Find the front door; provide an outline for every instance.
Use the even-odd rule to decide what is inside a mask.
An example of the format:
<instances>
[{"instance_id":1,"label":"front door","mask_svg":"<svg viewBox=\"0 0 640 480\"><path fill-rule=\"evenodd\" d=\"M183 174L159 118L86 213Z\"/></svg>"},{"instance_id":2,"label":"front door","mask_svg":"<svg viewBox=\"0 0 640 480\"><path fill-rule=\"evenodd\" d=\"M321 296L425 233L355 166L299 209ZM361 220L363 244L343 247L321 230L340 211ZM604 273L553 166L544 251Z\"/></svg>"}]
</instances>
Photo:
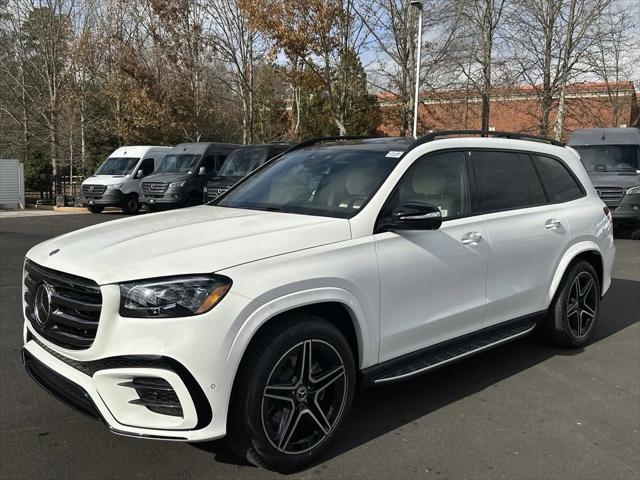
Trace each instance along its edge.
<instances>
[{"instance_id":1,"label":"front door","mask_svg":"<svg viewBox=\"0 0 640 480\"><path fill-rule=\"evenodd\" d=\"M432 231L402 231L375 233L375 238L381 282L380 325L380 351L379 358L381 362L473 331L481 328L486 305L485 287L488 256L484 216L472 216L467 159L463 152L445 152L428 155L417 160L404 175L381 215L381 223L402 202L417 201L431 204L439 208L443 217L441 229Z\"/></svg>"}]
</instances>

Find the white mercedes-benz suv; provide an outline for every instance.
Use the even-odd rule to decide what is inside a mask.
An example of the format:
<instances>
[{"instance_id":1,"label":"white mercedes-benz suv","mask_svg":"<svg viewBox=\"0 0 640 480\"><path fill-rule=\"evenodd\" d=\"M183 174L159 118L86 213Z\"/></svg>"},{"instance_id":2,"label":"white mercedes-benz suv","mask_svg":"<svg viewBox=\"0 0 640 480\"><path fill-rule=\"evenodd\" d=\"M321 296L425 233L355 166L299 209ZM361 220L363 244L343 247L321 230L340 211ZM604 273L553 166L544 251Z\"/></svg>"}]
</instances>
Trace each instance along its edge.
<instances>
[{"instance_id":1,"label":"white mercedes-benz suv","mask_svg":"<svg viewBox=\"0 0 640 480\"><path fill-rule=\"evenodd\" d=\"M609 287L614 254L611 215L595 191L575 151L556 142L523 135L492 132L439 132L411 142L399 138L321 139L303 142L263 166L208 205L103 223L43 242L27 252L23 280L24 338L23 359L26 370L41 386L80 411L103 421L113 431L123 435L195 442L226 437L232 449L255 464L282 471L298 469L316 460L339 430L351 406L356 387L383 384L409 378L538 330L546 340L569 348L586 345L598 319L599 302Z\"/></svg>"}]
</instances>

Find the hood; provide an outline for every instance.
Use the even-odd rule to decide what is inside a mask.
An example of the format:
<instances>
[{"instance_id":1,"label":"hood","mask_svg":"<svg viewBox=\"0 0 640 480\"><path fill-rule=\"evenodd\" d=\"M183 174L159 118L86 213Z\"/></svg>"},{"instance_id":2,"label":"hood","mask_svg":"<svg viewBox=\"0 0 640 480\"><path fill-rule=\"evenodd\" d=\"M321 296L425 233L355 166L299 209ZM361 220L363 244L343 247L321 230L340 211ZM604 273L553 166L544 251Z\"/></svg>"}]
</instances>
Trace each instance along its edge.
<instances>
[{"instance_id":1,"label":"hood","mask_svg":"<svg viewBox=\"0 0 640 480\"><path fill-rule=\"evenodd\" d=\"M89 177L83 181L82 185L107 185L121 183L126 179L128 180L131 177L128 175L94 175Z\"/></svg>"},{"instance_id":2,"label":"hood","mask_svg":"<svg viewBox=\"0 0 640 480\"><path fill-rule=\"evenodd\" d=\"M188 180L193 174L175 173L159 173L157 174L153 174L143 178L141 182L161 182L168 183Z\"/></svg>"},{"instance_id":3,"label":"hood","mask_svg":"<svg viewBox=\"0 0 640 480\"><path fill-rule=\"evenodd\" d=\"M265 258L350 239L349 221L344 219L207 206L189 208L106 222L63 235L34 246L26 256L42 266L95 280L100 285L131 280L174 275L209 273Z\"/></svg>"},{"instance_id":4,"label":"hood","mask_svg":"<svg viewBox=\"0 0 640 480\"><path fill-rule=\"evenodd\" d=\"M592 182L595 187L618 187L627 188L640 185L640 173L630 172L588 172Z\"/></svg>"}]
</instances>

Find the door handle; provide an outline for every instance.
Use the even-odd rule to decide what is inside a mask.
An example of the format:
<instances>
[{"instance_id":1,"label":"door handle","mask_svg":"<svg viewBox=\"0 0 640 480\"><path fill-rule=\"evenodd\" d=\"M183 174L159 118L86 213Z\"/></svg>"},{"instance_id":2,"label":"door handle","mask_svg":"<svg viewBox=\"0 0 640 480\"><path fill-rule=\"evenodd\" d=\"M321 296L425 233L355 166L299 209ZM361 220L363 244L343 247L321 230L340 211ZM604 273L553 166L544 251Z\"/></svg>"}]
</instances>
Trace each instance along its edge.
<instances>
[{"instance_id":1,"label":"door handle","mask_svg":"<svg viewBox=\"0 0 640 480\"><path fill-rule=\"evenodd\" d=\"M465 245L475 245L479 244L482 239L482 237L480 233L476 232L468 232L462 236L461 242Z\"/></svg>"},{"instance_id":2,"label":"door handle","mask_svg":"<svg viewBox=\"0 0 640 480\"><path fill-rule=\"evenodd\" d=\"M562 225L560 221L556 219L549 219L545 221L545 228L549 230L554 230L560 228Z\"/></svg>"}]
</instances>

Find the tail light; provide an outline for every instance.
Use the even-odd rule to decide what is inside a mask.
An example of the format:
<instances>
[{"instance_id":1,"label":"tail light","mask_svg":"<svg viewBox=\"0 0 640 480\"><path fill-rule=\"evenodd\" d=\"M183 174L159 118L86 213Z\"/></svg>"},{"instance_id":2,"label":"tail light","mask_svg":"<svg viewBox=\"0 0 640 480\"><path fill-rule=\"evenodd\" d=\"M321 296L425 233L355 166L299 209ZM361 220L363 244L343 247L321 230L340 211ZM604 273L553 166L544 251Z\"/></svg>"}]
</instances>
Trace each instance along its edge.
<instances>
[{"instance_id":1,"label":"tail light","mask_svg":"<svg viewBox=\"0 0 640 480\"><path fill-rule=\"evenodd\" d=\"M605 216L608 218L609 222L612 222L612 216L611 212L609 208L605 206L603 209Z\"/></svg>"}]
</instances>

